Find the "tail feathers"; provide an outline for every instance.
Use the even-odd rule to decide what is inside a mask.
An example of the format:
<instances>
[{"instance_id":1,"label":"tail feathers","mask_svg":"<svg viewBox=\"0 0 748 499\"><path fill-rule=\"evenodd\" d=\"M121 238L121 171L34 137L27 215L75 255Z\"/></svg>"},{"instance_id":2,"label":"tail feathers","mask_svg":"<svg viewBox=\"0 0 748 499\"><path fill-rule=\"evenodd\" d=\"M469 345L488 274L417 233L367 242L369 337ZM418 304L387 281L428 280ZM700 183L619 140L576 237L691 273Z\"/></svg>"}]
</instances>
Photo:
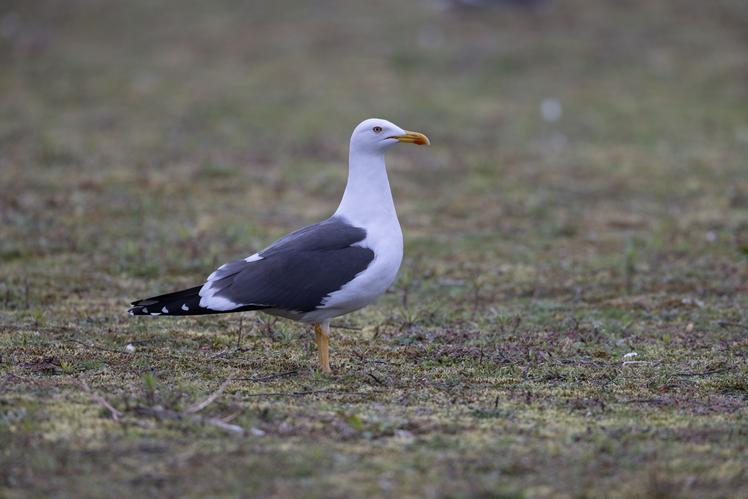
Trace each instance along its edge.
<instances>
[{"instance_id":1,"label":"tail feathers","mask_svg":"<svg viewBox=\"0 0 748 499\"><path fill-rule=\"evenodd\" d=\"M266 307L252 305L244 306L231 310L222 310L218 311L200 306L200 297L199 293L202 285L191 288L131 302L132 307L128 311L130 315L149 315L154 316L167 315L172 316L197 315L244 311L261 309Z\"/></svg>"},{"instance_id":2,"label":"tail feathers","mask_svg":"<svg viewBox=\"0 0 748 499\"><path fill-rule=\"evenodd\" d=\"M205 308L199 306L200 299L199 292L202 286L195 287L132 302L133 307L129 309L129 315L194 315L216 313L215 311Z\"/></svg>"}]
</instances>

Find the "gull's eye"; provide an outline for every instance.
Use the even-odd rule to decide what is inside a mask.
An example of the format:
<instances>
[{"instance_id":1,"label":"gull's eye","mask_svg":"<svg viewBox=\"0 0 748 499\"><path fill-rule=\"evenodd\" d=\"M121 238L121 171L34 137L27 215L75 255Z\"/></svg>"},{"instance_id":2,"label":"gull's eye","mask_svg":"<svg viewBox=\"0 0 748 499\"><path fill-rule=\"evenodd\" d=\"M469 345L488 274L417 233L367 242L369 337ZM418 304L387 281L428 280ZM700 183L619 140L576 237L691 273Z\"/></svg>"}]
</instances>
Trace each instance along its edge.
<instances>
[{"instance_id":1,"label":"gull's eye","mask_svg":"<svg viewBox=\"0 0 748 499\"><path fill-rule=\"evenodd\" d=\"M379 126L374 126L372 130L376 133L381 133L383 129Z\"/></svg>"}]
</instances>

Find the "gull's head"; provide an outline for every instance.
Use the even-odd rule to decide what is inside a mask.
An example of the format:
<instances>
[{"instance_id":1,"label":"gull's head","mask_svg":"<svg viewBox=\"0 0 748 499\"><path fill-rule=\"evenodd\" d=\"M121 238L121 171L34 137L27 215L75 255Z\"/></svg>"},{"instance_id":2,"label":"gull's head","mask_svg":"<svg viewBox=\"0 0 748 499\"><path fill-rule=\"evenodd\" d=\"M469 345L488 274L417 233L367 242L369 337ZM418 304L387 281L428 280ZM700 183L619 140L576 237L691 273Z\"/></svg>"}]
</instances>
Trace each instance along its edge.
<instances>
[{"instance_id":1,"label":"gull's head","mask_svg":"<svg viewBox=\"0 0 748 499\"><path fill-rule=\"evenodd\" d=\"M372 118L364 121L355 128L351 137L351 149L362 152L366 151L371 152L382 152L391 146L398 143L410 143L420 145L429 145L430 142L427 136L421 133L409 131L403 129L391 122L382 119Z\"/></svg>"}]
</instances>

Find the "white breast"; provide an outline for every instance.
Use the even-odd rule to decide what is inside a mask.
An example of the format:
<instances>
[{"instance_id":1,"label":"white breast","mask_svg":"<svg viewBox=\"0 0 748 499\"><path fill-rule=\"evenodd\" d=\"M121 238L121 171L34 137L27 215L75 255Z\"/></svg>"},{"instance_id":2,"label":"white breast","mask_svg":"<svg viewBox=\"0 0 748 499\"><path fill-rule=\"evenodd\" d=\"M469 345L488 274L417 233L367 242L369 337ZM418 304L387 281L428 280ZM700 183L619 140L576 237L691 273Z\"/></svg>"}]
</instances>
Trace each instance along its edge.
<instances>
[{"instance_id":1,"label":"white breast","mask_svg":"<svg viewBox=\"0 0 748 499\"><path fill-rule=\"evenodd\" d=\"M401 264L403 255L403 238L400 226L396 217L384 223L366 227L368 237L355 245L372 249L374 253L374 258L367 268L340 289L328 295L318 309L304 315L303 320L311 322L321 321L357 310L373 302L385 292L394 282Z\"/></svg>"},{"instance_id":2,"label":"white breast","mask_svg":"<svg viewBox=\"0 0 748 499\"><path fill-rule=\"evenodd\" d=\"M338 290L328 295L317 309L304 315L301 320L309 322L320 322L361 308L371 303L384 293L396 278L403 256L403 238L391 193L384 160L384 148L363 147L355 142L356 132L351 140L349 159L349 175L345 191L335 215L343 217L349 224L366 229L366 238L355 245L371 249L375 253L370 265Z\"/></svg>"}]
</instances>

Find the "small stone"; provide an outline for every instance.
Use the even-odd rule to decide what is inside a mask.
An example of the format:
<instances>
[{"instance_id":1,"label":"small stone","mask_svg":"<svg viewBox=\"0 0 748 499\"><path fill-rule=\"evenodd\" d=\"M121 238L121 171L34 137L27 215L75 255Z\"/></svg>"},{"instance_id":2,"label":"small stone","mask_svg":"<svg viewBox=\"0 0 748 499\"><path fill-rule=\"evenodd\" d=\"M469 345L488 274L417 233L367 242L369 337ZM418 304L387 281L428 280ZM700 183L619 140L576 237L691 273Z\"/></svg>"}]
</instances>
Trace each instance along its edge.
<instances>
[{"instance_id":1,"label":"small stone","mask_svg":"<svg viewBox=\"0 0 748 499\"><path fill-rule=\"evenodd\" d=\"M544 121L549 122L554 122L558 121L561 117L563 113L562 105L558 99L554 98L547 98L541 101L540 108L540 113Z\"/></svg>"},{"instance_id":2,"label":"small stone","mask_svg":"<svg viewBox=\"0 0 748 499\"><path fill-rule=\"evenodd\" d=\"M630 359L638 356L638 353L634 352L630 352L623 355L624 360L625 359Z\"/></svg>"},{"instance_id":3,"label":"small stone","mask_svg":"<svg viewBox=\"0 0 748 499\"><path fill-rule=\"evenodd\" d=\"M125 348L126 352L131 353L132 353L135 351L135 347L133 344L129 343L130 344L127 344Z\"/></svg>"}]
</instances>

